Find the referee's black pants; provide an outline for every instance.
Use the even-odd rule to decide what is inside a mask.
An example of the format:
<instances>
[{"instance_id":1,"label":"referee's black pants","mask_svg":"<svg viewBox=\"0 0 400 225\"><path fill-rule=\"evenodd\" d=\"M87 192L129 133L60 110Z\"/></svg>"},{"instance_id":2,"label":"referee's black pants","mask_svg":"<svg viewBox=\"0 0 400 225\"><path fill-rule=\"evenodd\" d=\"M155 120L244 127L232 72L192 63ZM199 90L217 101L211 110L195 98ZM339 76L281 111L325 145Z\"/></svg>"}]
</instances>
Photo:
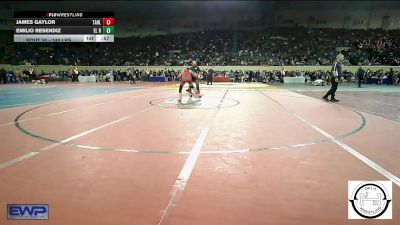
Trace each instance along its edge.
<instances>
[{"instance_id":1,"label":"referee's black pants","mask_svg":"<svg viewBox=\"0 0 400 225\"><path fill-rule=\"evenodd\" d=\"M338 82L335 81L335 77L333 76L332 75L331 80L332 85L330 89L326 94L324 97L328 97L330 94L331 98L329 99L333 100L331 99L335 99L335 93L337 89L338 85Z\"/></svg>"}]
</instances>

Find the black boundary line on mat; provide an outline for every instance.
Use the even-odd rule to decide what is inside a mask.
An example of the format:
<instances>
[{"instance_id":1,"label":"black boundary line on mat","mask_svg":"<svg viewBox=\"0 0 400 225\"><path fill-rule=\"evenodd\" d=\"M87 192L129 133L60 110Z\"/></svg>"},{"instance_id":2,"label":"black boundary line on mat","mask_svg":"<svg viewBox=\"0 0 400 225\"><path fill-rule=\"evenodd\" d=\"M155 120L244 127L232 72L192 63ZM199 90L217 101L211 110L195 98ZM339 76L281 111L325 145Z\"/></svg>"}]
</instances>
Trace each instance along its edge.
<instances>
[{"instance_id":1,"label":"black boundary line on mat","mask_svg":"<svg viewBox=\"0 0 400 225\"><path fill-rule=\"evenodd\" d=\"M136 153L157 154L188 154L189 151L177 151L147 150L143 150L127 149L107 147L90 146L77 144L68 143L64 143L59 140L52 139L35 134L27 130L20 125L19 121L20 117L29 112L34 110L38 108L57 103L58 102L52 102L29 109L23 112L17 116L14 120L16 128L25 134L32 137L42 140L58 144L72 147L76 147L84 149L95 150L115 151ZM211 153L216 154L237 153L250 152L270 150L282 150L290 148L301 147L324 143L332 140L328 139L322 139L307 143L293 144L284 146L274 147L265 147L255 148L230 150L202 151L202 154L209 154ZM340 105L340 106L350 110L358 115L362 120L362 121L359 127L345 134L335 137L335 139L342 139L358 132L364 128L366 124L366 118L360 113L350 108ZM314 98L308 98L306 99L317 101L322 101ZM258 90L258 92L267 97L269 97L264 93ZM287 97L292 97L291 95Z\"/></svg>"}]
</instances>

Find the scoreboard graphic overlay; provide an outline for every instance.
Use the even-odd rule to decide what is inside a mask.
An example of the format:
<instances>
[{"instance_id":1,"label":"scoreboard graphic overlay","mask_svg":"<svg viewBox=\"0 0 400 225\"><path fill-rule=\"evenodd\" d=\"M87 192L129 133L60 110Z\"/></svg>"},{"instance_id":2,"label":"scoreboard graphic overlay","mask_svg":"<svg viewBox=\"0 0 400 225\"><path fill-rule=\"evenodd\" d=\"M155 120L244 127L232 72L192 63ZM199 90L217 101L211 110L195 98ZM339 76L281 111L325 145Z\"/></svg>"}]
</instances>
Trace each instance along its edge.
<instances>
[{"instance_id":1,"label":"scoreboard graphic overlay","mask_svg":"<svg viewBox=\"0 0 400 225\"><path fill-rule=\"evenodd\" d=\"M14 12L15 25L14 36L14 42L114 42L114 29L115 21L113 12L57 12L35 11L21 11L19 12Z\"/></svg>"}]
</instances>

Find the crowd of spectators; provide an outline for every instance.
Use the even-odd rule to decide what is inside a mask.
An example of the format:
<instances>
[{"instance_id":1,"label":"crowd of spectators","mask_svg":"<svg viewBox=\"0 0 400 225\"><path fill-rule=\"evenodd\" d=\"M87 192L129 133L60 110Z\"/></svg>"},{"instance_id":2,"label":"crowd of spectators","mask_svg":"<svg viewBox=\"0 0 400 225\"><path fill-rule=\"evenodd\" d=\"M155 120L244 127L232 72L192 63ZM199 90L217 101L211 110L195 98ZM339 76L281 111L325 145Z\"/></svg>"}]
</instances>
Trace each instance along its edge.
<instances>
[{"instance_id":1,"label":"crowd of spectators","mask_svg":"<svg viewBox=\"0 0 400 225\"><path fill-rule=\"evenodd\" d=\"M9 42L0 44L0 64L65 65L88 66L120 66L124 65L133 66L167 66L184 65L189 60L197 60L202 65L217 65L221 66L228 65L330 65L339 51L343 51L346 59L345 65L400 65L400 30L385 31L380 29L360 30L326 29L291 28L274 28L274 29L239 31L220 30L141 37L116 38L114 43L15 43Z\"/></svg>"},{"instance_id":2,"label":"crowd of spectators","mask_svg":"<svg viewBox=\"0 0 400 225\"><path fill-rule=\"evenodd\" d=\"M153 70L133 67L124 70L120 69L104 70L106 69L96 70L79 70L76 68L71 68L67 70L54 71L49 73L39 72L32 68L22 71L16 71L0 69L0 74L2 83L18 83L29 82L36 79L41 78L51 79L55 81L59 81L78 82L78 76L96 76L98 82L124 82L149 81L149 77L165 77L166 81L171 82L178 81L177 77L181 71L166 68L161 70ZM324 70L310 71L306 70L286 71L283 67L279 70L217 70L213 71L213 76L218 76L229 77L232 82L254 82L277 83L284 83L284 77L304 77L306 82L310 83L316 80L323 80L329 83L330 81L329 76L332 74L330 70L322 71ZM383 84L383 80L390 78L389 71L367 69L362 80L363 83L367 83L373 79L374 83ZM344 69L340 83L355 83L358 79L356 74ZM400 85L400 71L395 71L392 78L393 84ZM207 77L206 70L201 71L204 79Z\"/></svg>"},{"instance_id":3,"label":"crowd of spectators","mask_svg":"<svg viewBox=\"0 0 400 225\"><path fill-rule=\"evenodd\" d=\"M285 71L283 67L281 70L276 70L268 71L264 70L260 71L259 70L255 71L250 70L242 71L215 71L218 75L230 77L232 81L239 82L254 82L277 83L284 83L284 77L304 77L307 83L311 83L316 80L322 80L326 82L326 83L330 83L331 70L324 71L322 70L313 71L303 70L289 71ZM385 79L389 79L389 71L379 70L373 71L367 68L365 75L362 79L362 83L372 83L383 84ZM340 83L355 83L358 79L357 75L349 71L344 70L343 75L340 80ZM400 85L400 72L397 70L392 78L392 83L396 85Z\"/></svg>"}]
</instances>

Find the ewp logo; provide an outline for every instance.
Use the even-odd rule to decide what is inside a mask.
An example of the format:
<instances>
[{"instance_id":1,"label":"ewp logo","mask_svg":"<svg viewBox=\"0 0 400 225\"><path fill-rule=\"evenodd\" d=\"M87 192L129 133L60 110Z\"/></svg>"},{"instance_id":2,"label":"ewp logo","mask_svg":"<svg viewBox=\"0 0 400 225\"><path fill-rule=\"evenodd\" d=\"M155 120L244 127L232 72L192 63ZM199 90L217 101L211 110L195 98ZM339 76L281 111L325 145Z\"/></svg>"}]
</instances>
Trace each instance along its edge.
<instances>
[{"instance_id":1,"label":"ewp logo","mask_svg":"<svg viewBox=\"0 0 400 225\"><path fill-rule=\"evenodd\" d=\"M8 204L7 207L7 218L10 220L47 220L49 212L47 204Z\"/></svg>"}]
</instances>

